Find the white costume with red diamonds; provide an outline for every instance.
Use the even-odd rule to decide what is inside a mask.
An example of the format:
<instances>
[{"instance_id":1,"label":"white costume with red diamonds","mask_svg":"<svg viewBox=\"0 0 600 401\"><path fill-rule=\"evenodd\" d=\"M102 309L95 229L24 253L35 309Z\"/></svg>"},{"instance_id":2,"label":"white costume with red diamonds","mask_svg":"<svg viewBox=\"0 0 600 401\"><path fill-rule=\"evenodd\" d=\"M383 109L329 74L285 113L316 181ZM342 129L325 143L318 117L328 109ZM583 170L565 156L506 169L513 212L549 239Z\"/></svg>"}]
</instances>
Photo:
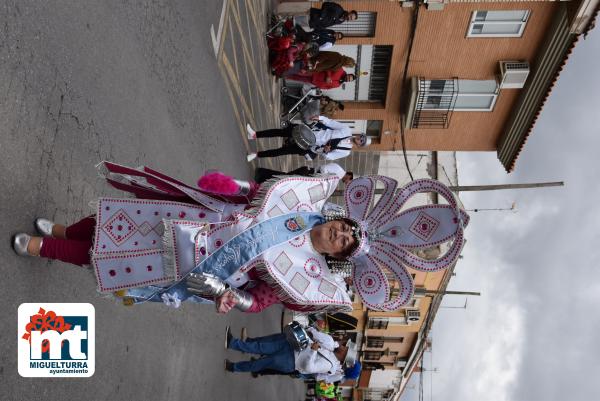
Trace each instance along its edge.
<instances>
[{"instance_id":1,"label":"white costume with red diamonds","mask_svg":"<svg viewBox=\"0 0 600 401\"><path fill-rule=\"evenodd\" d=\"M98 204L96 235L91 257L101 293L126 289L128 296L140 302L148 300L176 304L187 299L198 302L206 301L186 290L185 279L191 272L215 274L235 288L245 285L251 279L260 280L264 297L274 297L296 311L351 311L351 303L342 280L331 271L324 257L313 249L309 233L313 226L325 222L321 212L326 201L333 193L340 178L334 175L319 177L289 177L273 180L263 186L250 205L213 196L148 168L136 169L105 162L102 166L107 180L114 186L150 199L127 199L101 198ZM463 228L468 224L468 217L446 186L434 180L417 180L396 191L397 182L387 177L373 176L353 180L345 190L345 216L355 222L359 244L350 258L356 290L369 308L379 310L394 310L408 302L415 291L407 267L425 271L440 271L455 262L463 245ZM406 210L402 209L408 199L418 192L437 192L449 204L420 206ZM434 246L451 241L450 249L439 259L425 260L414 255L413 250ZM400 287L399 296L391 299L388 278L390 274L396 278ZM383 196L374 204L375 188L378 181L384 185Z\"/></svg>"},{"instance_id":2,"label":"white costume with red diamonds","mask_svg":"<svg viewBox=\"0 0 600 401\"><path fill-rule=\"evenodd\" d=\"M360 226L361 238L359 246L350 257L353 267L353 282L364 303L371 309L387 311L392 311L409 302L414 292L413 281L407 267L421 271L432 272L445 269L456 261L464 244L463 231L469 220L468 215L461 209L452 193L446 186L435 180L425 179L416 180L397 190L397 181L384 176L373 176L355 179L347 187L345 193L346 215ZM404 210L407 200L416 194L423 192L436 192L449 204L439 204L419 206ZM449 249L445 254L435 260L425 260L415 255L412 251L439 245L446 242L451 242ZM386 271L394 276L400 287L398 296L392 299ZM383 194L374 205L376 183L383 183Z\"/></svg>"},{"instance_id":3,"label":"white costume with red diamonds","mask_svg":"<svg viewBox=\"0 0 600 401\"><path fill-rule=\"evenodd\" d=\"M255 202L244 210L247 205L233 204L209 197L190 187L183 187L186 195L195 200L196 204L163 200L101 198L98 203L96 233L92 256L92 263L101 293L127 289L133 295L141 287L156 286L155 292L159 295L185 277L205 259L238 235L259 223L284 215L296 216L300 212L320 212L325 202L335 189L340 177L330 175L323 177L286 177L263 187ZM346 292L345 284L330 272L324 258L312 249L308 232L273 246L256 257L240 265L236 272L227 277L226 281L236 288L249 282L248 272L254 268L261 279L268 282L280 301L311 310L351 310L351 302ZM173 183L162 176L111 164L109 168L119 171L104 171L108 181L131 184L162 191ZM181 293L182 288L175 286L178 298L182 300L195 296Z\"/></svg>"}]
</instances>

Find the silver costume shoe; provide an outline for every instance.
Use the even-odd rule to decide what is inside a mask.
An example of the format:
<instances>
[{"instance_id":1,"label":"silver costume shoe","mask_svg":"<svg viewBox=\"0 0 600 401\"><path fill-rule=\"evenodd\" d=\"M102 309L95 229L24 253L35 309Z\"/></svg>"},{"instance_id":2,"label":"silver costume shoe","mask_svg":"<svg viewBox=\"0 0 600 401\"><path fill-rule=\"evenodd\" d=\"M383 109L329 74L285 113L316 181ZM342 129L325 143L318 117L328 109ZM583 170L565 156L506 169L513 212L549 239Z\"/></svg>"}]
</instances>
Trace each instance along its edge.
<instances>
[{"instance_id":1,"label":"silver costume shoe","mask_svg":"<svg viewBox=\"0 0 600 401\"><path fill-rule=\"evenodd\" d=\"M16 253L21 256L33 256L27 250L28 245L31 239L30 235L23 233L18 233L13 238L13 248Z\"/></svg>"},{"instance_id":2,"label":"silver costume shoe","mask_svg":"<svg viewBox=\"0 0 600 401\"><path fill-rule=\"evenodd\" d=\"M39 218L35 220L35 226L37 230L42 236L47 237L52 237L52 229L55 224L55 223L47 219L43 218Z\"/></svg>"}]
</instances>

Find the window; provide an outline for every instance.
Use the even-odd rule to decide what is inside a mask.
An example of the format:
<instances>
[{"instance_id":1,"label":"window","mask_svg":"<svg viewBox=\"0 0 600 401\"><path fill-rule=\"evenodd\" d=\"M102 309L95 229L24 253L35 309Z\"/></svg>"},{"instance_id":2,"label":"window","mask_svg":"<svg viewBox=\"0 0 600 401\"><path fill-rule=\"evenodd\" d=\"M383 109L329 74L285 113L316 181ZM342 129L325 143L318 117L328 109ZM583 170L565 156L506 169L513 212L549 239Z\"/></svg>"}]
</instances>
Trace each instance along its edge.
<instances>
[{"instance_id":1,"label":"window","mask_svg":"<svg viewBox=\"0 0 600 401\"><path fill-rule=\"evenodd\" d=\"M381 133L383 125L383 121L381 120L367 120L366 128L365 132L367 136L375 138L379 138L381 135Z\"/></svg>"},{"instance_id":2,"label":"window","mask_svg":"<svg viewBox=\"0 0 600 401\"><path fill-rule=\"evenodd\" d=\"M426 90L424 102L421 106L421 110L442 110L465 111L492 111L499 92L499 86L495 80L478 80L451 79L447 80L425 80L425 86Z\"/></svg>"},{"instance_id":3,"label":"window","mask_svg":"<svg viewBox=\"0 0 600 401\"><path fill-rule=\"evenodd\" d=\"M388 46L378 45L372 47L372 51L370 63L370 71L368 91L368 101L377 101L385 105L388 86L389 74L391 63L391 59L393 50L393 46ZM365 56L368 56L368 50L366 46L363 46L365 52ZM368 67L361 62L361 69Z\"/></svg>"},{"instance_id":4,"label":"window","mask_svg":"<svg viewBox=\"0 0 600 401\"><path fill-rule=\"evenodd\" d=\"M364 359L367 360L377 361L378 360L383 356L383 352L379 351L365 351L364 354Z\"/></svg>"},{"instance_id":5,"label":"window","mask_svg":"<svg viewBox=\"0 0 600 401\"><path fill-rule=\"evenodd\" d=\"M387 329L388 323L388 318L373 317L368 319L368 328L371 329Z\"/></svg>"},{"instance_id":6,"label":"window","mask_svg":"<svg viewBox=\"0 0 600 401\"><path fill-rule=\"evenodd\" d=\"M383 337L371 337L367 338L367 347L370 348L383 348L384 342L384 341Z\"/></svg>"},{"instance_id":7,"label":"window","mask_svg":"<svg viewBox=\"0 0 600 401\"><path fill-rule=\"evenodd\" d=\"M363 398L362 396L363 401L383 401L389 399L393 394L393 390L381 390L367 389L363 391Z\"/></svg>"},{"instance_id":8,"label":"window","mask_svg":"<svg viewBox=\"0 0 600 401\"><path fill-rule=\"evenodd\" d=\"M472 15L467 35L467 37L521 37L530 13L528 10L499 10L495 11L474 11Z\"/></svg>"},{"instance_id":9,"label":"window","mask_svg":"<svg viewBox=\"0 0 600 401\"><path fill-rule=\"evenodd\" d=\"M419 304L420 298L413 297L409 302L409 303L403 306L403 308L418 308Z\"/></svg>"},{"instance_id":10,"label":"window","mask_svg":"<svg viewBox=\"0 0 600 401\"><path fill-rule=\"evenodd\" d=\"M383 120L337 120L346 125L350 130L352 134L360 134L364 133L368 136L375 139L380 137L382 132L383 124Z\"/></svg>"},{"instance_id":11,"label":"window","mask_svg":"<svg viewBox=\"0 0 600 401\"><path fill-rule=\"evenodd\" d=\"M404 337L389 337L373 336L369 336L367 339L367 347L370 348L383 348L385 343L403 343L404 341Z\"/></svg>"},{"instance_id":12,"label":"window","mask_svg":"<svg viewBox=\"0 0 600 401\"><path fill-rule=\"evenodd\" d=\"M342 32L346 37L374 37L375 35L376 20L377 14L374 12L370 12L358 11L358 16L357 20L347 21L339 25L335 25L332 29Z\"/></svg>"},{"instance_id":13,"label":"window","mask_svg":"<svg viewBox=\"0 0 600 401\"><path fill-rule=\"evenodd\" d=\"M356 79L351 82L347 82L337 88L325 90L324 93L334 99L344 101L361 101L377 103L382 106L385 104L388 90L389 78L393 50L393 46L387 45L361 45L337 44L330 50L352 58L357 62L355 68L346 68L345 71L356 75Z\"/></svg>"}]
</instances>

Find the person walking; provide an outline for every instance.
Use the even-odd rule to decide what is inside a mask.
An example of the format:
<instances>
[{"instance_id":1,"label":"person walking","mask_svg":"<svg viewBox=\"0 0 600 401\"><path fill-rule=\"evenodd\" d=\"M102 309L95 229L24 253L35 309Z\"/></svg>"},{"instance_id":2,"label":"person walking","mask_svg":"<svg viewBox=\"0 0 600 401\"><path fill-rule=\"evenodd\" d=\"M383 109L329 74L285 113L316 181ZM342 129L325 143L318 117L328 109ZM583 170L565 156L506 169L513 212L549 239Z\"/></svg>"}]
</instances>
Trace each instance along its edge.
<instances>
[{"instance_id":1,"label":"person walking","mask_svg":"<svg viewBox=\"0 0 600 401\"><path fill-rule=\"evenodd\" d=\"M371 140L364 134L353 136L348 126L337 121L321 116L318 123L314 126L312 130L315 136L315 143L308 148L304 148L298 145L292 138L292 133L295 127L297 127L301 124L291 124L284 128L271 129L260 131L256 131L247 123L248 140L263 138L281 137L285 139L283 145L279 148L266 150L248 154L247 161L250 162L257 158L274 157L286 155L299 155L304 156L307 160L311 160L321 154L326 160L334 160L348 156L354 146L361 147L370 146Z\"/></svg>"},{"instance_id":2,"label":"person walking","mask_svg":"<svg viewBox=\"0 0 600 401\"><path fill-rule=\"evenodd\" d=\"M356 64L355 60L352 58L341 54L341 53L329 51L320 51L319 53L311 58L312 69L309 71L315 72L330 71L334 71L345 67L349 68L353 68Z\"/></svg>"},{"instance_id":3,"label":"person walking","mask_svg":"<svg viewBox=\"0 0 600 401\"><path fill-rule=\"evenodd\" d=\"M342 32L338 32L330 29L316 29L312 31L305 31L301 25L296 25L295 28L296 32L296 36L299 41L307 43L316 43L320 51L326 50L332 47L337 41L341 40L345 37Z\"/></svg>"},{"instance_id":4,"label":"person walking","mask_svg":"<svg viewBox=\"0 0 600 401\"><path fill-rule=\"evenodd\" d=\"M331 336L314 330L310 332L309 346L300 351L296 351L288 341L284 333L280 333L254 338L249 338L244 341L233 337L228 325L226 329L226 335L225 348L262 356L258 359L233 363L226 358L225 363L225 369L230 372L258 372L269 369L283 373L298 373L302 375L312 375L343 376L343 366L351 367L355 365L357 357L357 345L350 340L344 345L335 342Z\"/></svg>"},{"instance_id":5,"label":"person walking","mask_svg":"<svg viewBox=\"0 0 600 401\"><path fill-rule=\"evenodd\" d=\"M358 14L356 10L347 11L343 9L343 7L336 3L327 1L322 4L321 9L315 8L311 8L309 11L309 27L313 29L323 29L349 21L358 20Z\"/></svg>"},{"instance_id":6,"label":"person walking","mask_svg":"<svg viewBox=\"0 0 600 401\"><path fill-rule=\"evenodd\" d=\"M296 81L310 84L322 90L338 88L345 83L354 81L356 79L356 75L347 73L342 67L336 70L320 71L306 71L287 75L286 80Z\"/></svg>"}]
</instances>

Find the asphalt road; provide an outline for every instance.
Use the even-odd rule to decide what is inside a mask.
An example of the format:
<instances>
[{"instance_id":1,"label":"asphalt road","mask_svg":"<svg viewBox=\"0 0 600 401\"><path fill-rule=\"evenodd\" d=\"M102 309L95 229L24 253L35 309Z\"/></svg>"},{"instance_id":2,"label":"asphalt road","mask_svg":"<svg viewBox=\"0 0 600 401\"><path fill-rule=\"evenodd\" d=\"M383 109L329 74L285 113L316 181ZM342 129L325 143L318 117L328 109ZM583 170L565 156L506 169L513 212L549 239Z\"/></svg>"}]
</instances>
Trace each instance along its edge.
<instances>
[{"instance_id":1,"label":"asphalt road","mask_svg":"<svg viewBox=\"0 0 600 401\"><path fill-rule=\"evenodd\" d=\"M242 358L222 348L224 325L231 323L236 332L245 325L253 336L278 331L281 309L275 308L254 316L235 312L228 316L218 316L210 306L184 305L177 311L155 303L126 308L95 293L96 281L90 271L63 263L15 256L10 246L10 236L19 231L33 232L33 220L40 215L68 224L92 212L88 204L100 195L119 195L98 178L93 165L104 159L130 165L146 164L192 183L205 169L216 168L243 178L252 174L244 158L247 145L242 139L241 120L232 113L231 92L223 74L223 63L216 58L209 26L219 27L223 2L215 0L139 1L1 1L0 10L0 220L5 229L0 248L0 328L0 399L5 400L303 400L303 384L283 376L252 379L249 375L224 373L223 358ZM25 302L91 302L96 308L96 367L94 376L86 379L59 379L21 378L17 372L17 306ZM251 1L251 12L244 12L247 2L239 1L226 12L237 12L238 26L247 26L246 39L258 41L268 1ZM262 85L261 96L268 97L272 79L260 68L245 76L240 86L251 92L254 85ZM254 100L250 110L243 117L268 125L273 119L271 105ZM264 64L264 54L258 48L245 56ZM253 15L252 25L245 19Z\"/></svg>"}]
</instances>

